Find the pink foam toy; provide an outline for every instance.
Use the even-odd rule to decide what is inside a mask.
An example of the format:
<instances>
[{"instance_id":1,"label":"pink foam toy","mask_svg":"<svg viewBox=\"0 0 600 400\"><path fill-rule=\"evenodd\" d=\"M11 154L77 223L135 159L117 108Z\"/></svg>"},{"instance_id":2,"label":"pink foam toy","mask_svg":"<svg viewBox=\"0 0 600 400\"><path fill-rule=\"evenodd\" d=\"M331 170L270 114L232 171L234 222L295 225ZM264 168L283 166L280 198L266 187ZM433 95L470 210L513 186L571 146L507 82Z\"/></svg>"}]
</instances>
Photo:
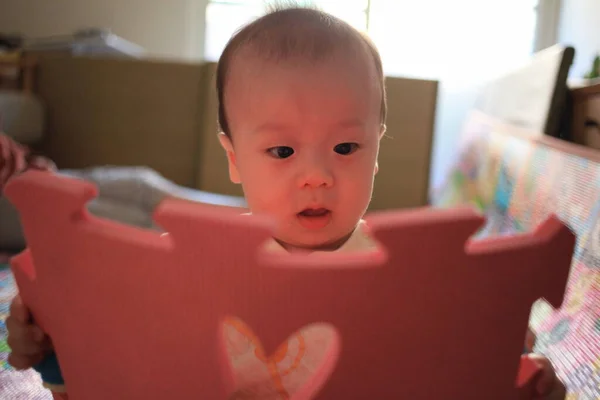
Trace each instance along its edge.
<instances>
[{"instance_id":1,"label":"pink foam toy","mask_svg":"<svg viewBox=\"0 0 600 400\"><path fill-rule=\"evenodd\" d=\"M13 268L21 294L41 327L52 337L71 400L142 399L226 399L234 384L220 330L225 316L238 316L254 330L269 355L296 330L315 322L331 323L338 335L321 366L293 399L463 399L509 400L527 398L537 371L521 354L531 306L541 296L557 307L561 306L576 238L571 231L553 216L530 234L476 241L469 238L485 221L470 209L420 209L372 214L367 220L380 249L352 254L334 253L312 256L269 253L261 246L270 236L270 224L256 217L241 217L237 211L166 198L154 218L169 234L143 230L92 217L84 207L97 193L93 184L34 170L12 180L5 192L19 210L29 248L14 259Z\"/></svg>"}]
</instances>

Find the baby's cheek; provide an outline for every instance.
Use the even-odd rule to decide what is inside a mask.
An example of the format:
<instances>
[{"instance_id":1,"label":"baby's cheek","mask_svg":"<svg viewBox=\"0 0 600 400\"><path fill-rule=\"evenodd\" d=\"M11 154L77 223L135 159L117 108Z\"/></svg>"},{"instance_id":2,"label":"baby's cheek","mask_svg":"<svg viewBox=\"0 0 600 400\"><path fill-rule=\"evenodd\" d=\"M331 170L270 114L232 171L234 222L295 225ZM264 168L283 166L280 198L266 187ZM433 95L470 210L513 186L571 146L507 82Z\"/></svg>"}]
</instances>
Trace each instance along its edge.
<instances>
[{"instance_id":1,"label":"baby's cheek","mask_svg":"<svg viewBox=\"0 0 600 400\"><path fill-rule=\"evenodd\" d=\"M246 189L245 190L246 199L249 206L255 214L262 213L274 214L276 215L287 209L291 209L294 203L293 202L290 194L281 187L276 184L268 182L266 179Z\"/></svg>"},{"instance_id":2,"label":"baby's cheek","mask_svg":"<svg viewBox=\"0 0 600 400\"><path fill-rule=\"evenodd\" d=\"M342 191L343 198L351 198L354 204L359 207L369 202L372 194L373 184L373 176L371 173L367 173L363 170L359 170L353 175L348 177L344 180L344 184L339 184L339 190Z\"/></svg>"},{"instance_id":3,"label":"baby's cheek","mask_svg":"<svg viewBox=\"0 0 600 400\"><path fill-rule=\"evenodd\" d=\"M251 168L248 164L248 168L244 168L241 172L242 182L243 189L248 201L257 203L260 202L269 201L269 199L278 195L281 180L280 176L275 175L267 168L258 168L258 166Z\"/></svg>"}]
</instances>

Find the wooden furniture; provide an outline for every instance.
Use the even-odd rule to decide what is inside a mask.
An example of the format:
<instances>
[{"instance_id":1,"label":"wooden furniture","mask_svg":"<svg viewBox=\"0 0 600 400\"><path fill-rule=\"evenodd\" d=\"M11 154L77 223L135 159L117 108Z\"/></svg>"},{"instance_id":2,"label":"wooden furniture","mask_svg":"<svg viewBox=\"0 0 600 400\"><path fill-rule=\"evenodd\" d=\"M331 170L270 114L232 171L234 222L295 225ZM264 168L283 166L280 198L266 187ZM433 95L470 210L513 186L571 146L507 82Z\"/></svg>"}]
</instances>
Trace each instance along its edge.
<instances>
[{"instance_id":1,"label":"wooden furniture","mask_svg":"<svg viewBox=\"0 0 600 400\"><path fill-rule=\"evenodd\" d=\"M0 57L0 89L17 89L29 94L34 92L34 87L35 69L37 64L35 58L23 56L19 54L13 54L11 55L4 55Z\"/></svg>"},{"instance_id":2,"label":"wooden furniture","mask_svg":"<svg viewBox=\"0 0 600 400\"><path fill-rule=\"evenodd\" d=\"M600 149L600 80L587 86L571 89L572 105L571 134L573 142L593 148Z\"/></svg>"},{"instance_id":3,"label":"wooden furniture","mask_svg":"<svg viewBox=\"0 0 600 400\"><path fill-rule=\"evenodd\" d=\"M562 127L565 114L568 110L567 97L568 93L567 80L569 71L575 52L573 48L560 45L555 45L539 52L534 55L529 62L487 83L483 88L475 106L479 111L520 128L524 128L537 135L544 135L564 138L568 135Z\"/></svg>"}]
</instances>

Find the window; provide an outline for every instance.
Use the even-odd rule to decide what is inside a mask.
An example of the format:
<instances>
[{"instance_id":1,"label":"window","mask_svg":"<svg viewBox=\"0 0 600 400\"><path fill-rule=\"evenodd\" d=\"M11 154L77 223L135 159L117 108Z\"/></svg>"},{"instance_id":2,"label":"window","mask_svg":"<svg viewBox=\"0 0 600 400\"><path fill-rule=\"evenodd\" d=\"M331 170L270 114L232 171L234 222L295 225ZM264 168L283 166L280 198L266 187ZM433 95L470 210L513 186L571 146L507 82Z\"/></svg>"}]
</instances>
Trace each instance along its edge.
<instances>
[{"instance_id":1,"label":"window","mask_svg":"<svg viewBox=\"0 0 600 400\"><path fill-rule=\"evenodd\" d=\"M439 0L371 0L369 35L380 50L387 74L451 81L460 84L465 81L473 82L495 75L528 58L532 54L537 19L536 10L537 0L504 0L500 1L464 0L443 1Z\"/></svg>"}]
</instances>

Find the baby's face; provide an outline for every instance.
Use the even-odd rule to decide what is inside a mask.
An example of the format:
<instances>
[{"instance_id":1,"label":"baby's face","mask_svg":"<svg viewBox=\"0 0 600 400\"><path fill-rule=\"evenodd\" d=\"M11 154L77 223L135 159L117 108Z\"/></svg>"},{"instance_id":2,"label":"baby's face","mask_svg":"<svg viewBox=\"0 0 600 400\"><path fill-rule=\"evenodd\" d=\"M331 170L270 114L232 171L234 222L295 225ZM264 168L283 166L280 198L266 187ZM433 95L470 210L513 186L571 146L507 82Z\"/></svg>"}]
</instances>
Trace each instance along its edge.
<instances>
[{"instance_id":1,"label":"baby's face","mask_svg":"<svg viewBox=\"0 0 600 400\"><path fill-rule=\"evenodd\" d=\"M365 212L371 199L374 176L376 172L381 128L381 92L374 67L366 55L363 61L355 54L340 54L331 60L310 64L299 65L292 62L272 63L241 56L232 60L226 89L225 104L232 140L222 135L221 140L227 152L232 182L241 183L249 206L253 214L268 215L276 220L275 238L287 246L299 248L336 248L347 238Z\"/></svg>"}]
</instances>

